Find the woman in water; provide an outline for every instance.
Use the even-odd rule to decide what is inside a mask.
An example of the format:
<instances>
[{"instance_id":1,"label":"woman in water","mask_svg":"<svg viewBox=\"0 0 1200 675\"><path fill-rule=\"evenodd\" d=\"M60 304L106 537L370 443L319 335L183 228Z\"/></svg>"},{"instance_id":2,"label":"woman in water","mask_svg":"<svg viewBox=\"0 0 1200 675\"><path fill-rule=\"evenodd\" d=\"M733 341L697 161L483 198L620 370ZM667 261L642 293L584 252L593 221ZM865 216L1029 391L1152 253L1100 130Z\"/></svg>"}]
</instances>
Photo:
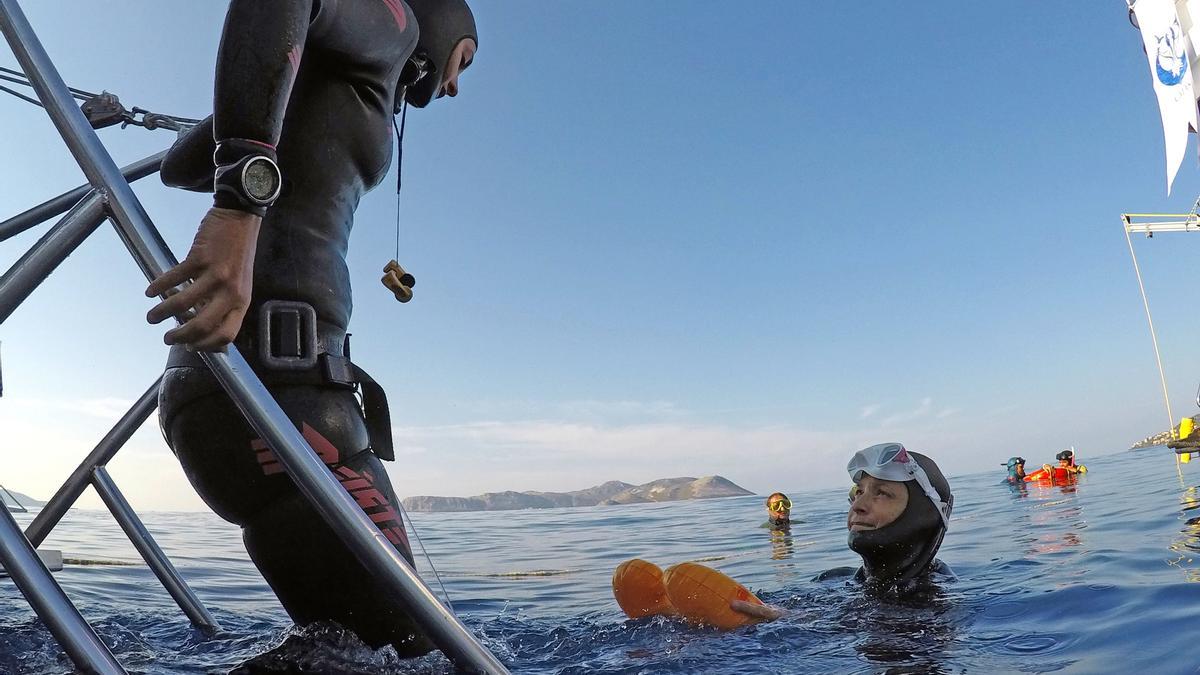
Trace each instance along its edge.
<instances>
[{"instance_id":1,"label":"woman in water","mask_svg":"<svg viewBox=\"0 0 1200 675\"><path fill-rule=\"evenodd\" d=\"M850 460L847 469L855 485L851 491L847 527L849 531L848 546L862 557L864 563L856 570L848 567L832 569L818 576L818 580L853 574L855 580L875 590L905 593L924 588L938 576L954 578L950 568L935 557L944 537L953 505L953 499L948 482L934 461L927 456L907 451L900 443L884 443L861 450Z\"/></svg>"},{"instance_id":2,"label":"woman in water","mask_svg":"<svg viewBox=\"0 0 1200 675\"><path fill-rule=\"evenodd\" d=\"M829 570L816 577L816 581L849 576L872 591L906 595L928 589L937 578L954 579L953 570L935 557L945 534L953 505L949 483L933 460L924 455L907 451L900 443L885 443L872 446L856 453L846 467L855 486L851 490L847 523L849 548L862 557L862 567L842 567ZM783 609L735 600L729 604L732 609L765 620L773 620L785 614Z\"/></svg>"},{"instance_id":3,"label":"woman in water","mask_svg":"<svg viewBox=\"0 0 1200 675\"><path fill-rule=\"evenodd\" d=\"M1011 484L1018 484L1023 483L1026 475L1024 470L1025 462L1024 458L1014 456L1009 459L1005 465L1008 472L1005 482Z\"/></svg>"}]
</instances>

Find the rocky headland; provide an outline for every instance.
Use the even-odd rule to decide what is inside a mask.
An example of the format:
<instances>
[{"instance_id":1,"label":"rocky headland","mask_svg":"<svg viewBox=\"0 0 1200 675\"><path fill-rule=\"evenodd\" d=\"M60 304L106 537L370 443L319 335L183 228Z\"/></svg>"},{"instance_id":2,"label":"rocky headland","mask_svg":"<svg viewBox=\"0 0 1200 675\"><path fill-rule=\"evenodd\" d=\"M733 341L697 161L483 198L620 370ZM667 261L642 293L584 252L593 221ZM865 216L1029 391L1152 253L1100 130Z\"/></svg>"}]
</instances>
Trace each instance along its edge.
<instances>
[{"instance_id":1,"label":"rocky headland","mask_svg":"<svg viewBox=\"0 0 1200 675\"><path fill-rule=\"evenodd\" d=\"M404 507L411 512L446 512L491 511L611 505L705 499L749 495L754 494L720 476L708 476L699 478L685 477L661 479L640 485L635 485L619 481L610 481L587 489L570 492L520 492L508 491L483 494L471 497L414 496L403 500Z\"/></svg>"},{"instance_id":2,"label":"rocky headland","mask_svg":"<svg viewBox=\"0 0 1200 675\"><path fill-rule=\"evenodd\" d=\"M1150 436L1130 446L1130 449L1136 449L1160 445L1165 445L1170 441L1177 437L1179 429L1177 424L1170 429ZM1196 424L1197 428L1200 428L1200 415L1192 417Z\"/></svg>"}]
</instances>

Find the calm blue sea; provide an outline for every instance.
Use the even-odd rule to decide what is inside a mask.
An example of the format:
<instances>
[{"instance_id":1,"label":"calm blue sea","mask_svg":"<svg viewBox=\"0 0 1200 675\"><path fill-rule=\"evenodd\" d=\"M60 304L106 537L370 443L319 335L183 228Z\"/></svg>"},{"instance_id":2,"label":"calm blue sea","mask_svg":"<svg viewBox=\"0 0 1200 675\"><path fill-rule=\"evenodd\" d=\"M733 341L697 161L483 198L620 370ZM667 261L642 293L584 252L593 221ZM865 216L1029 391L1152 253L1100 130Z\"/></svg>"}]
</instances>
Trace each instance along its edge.
<instances>
[{"instance_id":1,"label":"calm blue sea","mask_svg":"<svg viewBox=\"0 0 1200 675\"><path fill-rule=\"evenodd\" d=\"M909 606L871 603L843 581L813 583L812 576L827 568L858 563L845 544L845 490L792 494L799 520L786 538L759 528L764 515L760 497L665 504L469 514L415 514L415 523L460 616L515 673L1135 673L1195 673L1200 662L1195 636L1200 616L1200 466L1184 466L1181 478L1169 450L1153 448L1083 461L1093 470L1074 487L1030 487L1019 492L999 483L1003 472L952 478L957 507L941 555L961 577L929 605ZM105 511L72 511L45 544L74 559L134 562L130 565L69 565L55 576L130 672L174 674L224 672L278 644L295 630L241 549L239 531L207 513L144 513L144 522L222 624L225 632L208 640L190 626ZM725 634L660 619L625 621L611 598L610 573L620 561L636 555L665 566L682 560L704 560L746 584L770 602L793 610L784 620ZM73 669L9 579L0 579L0 673L65 673ZM454 670L439 654L408 663L317 630L303 638L325 653L325 672L384 673L448 673ZM430 580L428 562L419 565Z\"/></svg>"}]
</instances>

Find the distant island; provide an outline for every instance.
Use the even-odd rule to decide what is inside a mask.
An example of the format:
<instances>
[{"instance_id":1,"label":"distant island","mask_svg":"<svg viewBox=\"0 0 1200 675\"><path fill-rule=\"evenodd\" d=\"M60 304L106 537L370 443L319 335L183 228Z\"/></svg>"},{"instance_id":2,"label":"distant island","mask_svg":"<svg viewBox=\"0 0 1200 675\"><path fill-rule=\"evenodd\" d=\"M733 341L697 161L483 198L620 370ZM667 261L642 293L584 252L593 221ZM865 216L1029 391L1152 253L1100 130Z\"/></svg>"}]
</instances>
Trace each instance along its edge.
<instances>
[{"instance_id":1,"label":"distant island","mask_svg":"<svg viewBox=\"0 0 1200 675\"><path fill-rule=\"evenodd\" d=\"M493 511L614 505L717 498L755 494L720 476L708 476L699 478L685 477L661 479L640 485L635 485L619 481L610 481L591 488L570 492L519 492L509 491L484 494L470 497L413 496L403 499L404 508L412 512L448 512Z\"/></svg>"}]
</instances>

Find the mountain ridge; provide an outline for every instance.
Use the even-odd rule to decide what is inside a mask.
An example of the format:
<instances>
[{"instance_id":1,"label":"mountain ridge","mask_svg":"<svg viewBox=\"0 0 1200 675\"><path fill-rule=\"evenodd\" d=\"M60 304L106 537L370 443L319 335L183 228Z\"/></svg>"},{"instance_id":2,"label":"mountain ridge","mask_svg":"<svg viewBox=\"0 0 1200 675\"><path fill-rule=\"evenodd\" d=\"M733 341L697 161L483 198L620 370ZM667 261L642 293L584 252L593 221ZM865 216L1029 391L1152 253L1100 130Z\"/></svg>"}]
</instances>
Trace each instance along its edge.
<instances>
[{"instance_id":1,"label":"mountain ridge","mask_svg":"<svg viewBox=\"0 0 1200 675\"><path fill-rule=\"evenodd\" d=\"M615 505L715 498L755 494L720 476L705 476L700 478L688 477L665 478L638 485L613 480L586 489L568 492L527 491L523 492L509 491L486 493L470 497L413 496L403 499L404 508L412 512L450 512L493 511Z\"/></svg>"}]
</instances>

